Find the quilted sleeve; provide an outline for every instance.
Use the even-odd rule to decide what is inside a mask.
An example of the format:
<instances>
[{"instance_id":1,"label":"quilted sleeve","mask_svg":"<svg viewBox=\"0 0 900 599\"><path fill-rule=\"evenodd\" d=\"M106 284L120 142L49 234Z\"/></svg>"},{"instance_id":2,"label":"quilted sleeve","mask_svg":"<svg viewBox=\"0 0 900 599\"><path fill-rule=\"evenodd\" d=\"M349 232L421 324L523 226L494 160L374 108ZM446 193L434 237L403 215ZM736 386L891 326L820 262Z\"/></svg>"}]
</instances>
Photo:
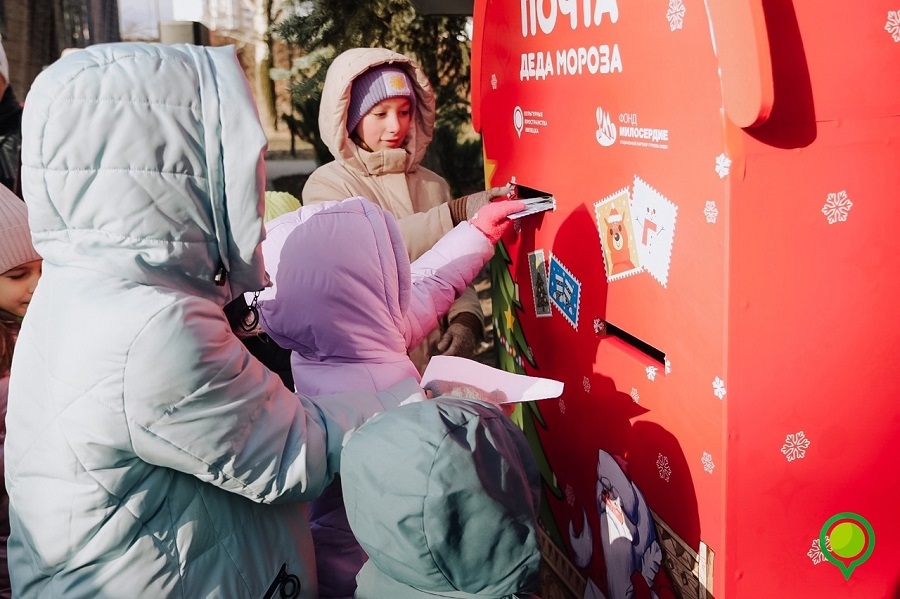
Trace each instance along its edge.
<instances>
[{"instance_id":1,"label":"quilted sleeve","mask_svg":"<svg viewBox=\"0 0 900 599\"><path fill-rule=\"evenodd\" d=\"M346 437L369 417L414 396L421 396L421 390L411 378L383 392L359 392L315 398L294 395L248 351L230 331L222 313L211 303L192 298L174 304L151 320L136 340L129 355L124 382L125 411L135 453L143 461L194 475L200 480L263 503L285 500L306 500L316 497L338 472L341 447Z\"/></svg>"},{"instance_id":2,"label":"quilted sleeve","mask_svg":"<svg viewBox=\"0 0 900 599\"><path fill-rule=\"evenodd\" d=\"M428 251L412 263L412 286L409 307L404 316L406 321L405 336L408 348L415 347L429 334L478 274L483 266L493 255L493 246L481 232L467 222L462 222L443 237Z\"/></svg>"}]
</instances>

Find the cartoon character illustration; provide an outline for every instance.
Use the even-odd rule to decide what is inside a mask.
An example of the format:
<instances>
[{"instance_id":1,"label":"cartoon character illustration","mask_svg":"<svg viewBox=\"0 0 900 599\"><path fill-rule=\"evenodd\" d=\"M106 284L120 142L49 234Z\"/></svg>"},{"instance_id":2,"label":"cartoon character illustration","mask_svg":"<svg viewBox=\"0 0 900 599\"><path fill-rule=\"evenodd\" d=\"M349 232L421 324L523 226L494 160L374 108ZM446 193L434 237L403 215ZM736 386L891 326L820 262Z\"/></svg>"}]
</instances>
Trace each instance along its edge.
<instances>
[{"instance_id":1,"label":"cartoon character illustration","mask_svg":"<svg viewBox=\"0 0 900 599\"><path fill-rule=\"evenodd\" d=\"M641 244L650 247L654 236L660 234L660 228L655 221L656 213L655 208L647 207L645 211L645 215L643 221L640 218L636 220L639 229L643 230Z\"/></svg>"},{"instance_id":2,"label":"cartoon character illustration","mask_svg":"<svg viewBox=\"0 0 900 599\"><path fill-rule=\"evenodd\" d=\"M629 191L626 187L594 204L596 223L600 238L607 278L609 282L642 272L632 221Z\"/></svg>"},{"instance_id":3,"label":"cartoon character illustration","mask_svg":"<svg viewBox=\"0 0 900 599\"><path fill-rule=\"evenodd\" d=\"M656 528L649 508L641 492L628 478L618 460L602 449L598 453L596 496L600 527L600 538L606 570L607 586L607 597L614 599L631 599L635 597L635 584L645 585L653 599L659 598L654 588L662 560L662 551L658 541ZM576 535L570 522L569 535L576 566L584 569L590 563L593 552L593 539L586 515L583 510L583 526L581 535Z\"/></svg>"},{"instance_id":4,"label":"cartoon character illustration","mask_svg":"<svg viewBox=\"0 0 900 599\"><path fill-rule=\"evenodd\" d=\"M610 275L614 275L622 273L635 268L635 266L631 259L631 251L627 229L624 225L622 216L614 206L605 220L607 227L607 243L609 250L609 271Z\"/></svg>"},{"instance_id":5,"label":"cartoon character illustration","mask_svg":"<svg viewBox=\"0 0 900 599\"><path fill-rule=\"evenodd\" d=\"M636 236L636 244L641 266L665 287L667 283L674 240L677 211L678 207L671 201L640 178L635 175L632 196L631 212L633 221L632 226Z\"/></svg>"}]
</instances>

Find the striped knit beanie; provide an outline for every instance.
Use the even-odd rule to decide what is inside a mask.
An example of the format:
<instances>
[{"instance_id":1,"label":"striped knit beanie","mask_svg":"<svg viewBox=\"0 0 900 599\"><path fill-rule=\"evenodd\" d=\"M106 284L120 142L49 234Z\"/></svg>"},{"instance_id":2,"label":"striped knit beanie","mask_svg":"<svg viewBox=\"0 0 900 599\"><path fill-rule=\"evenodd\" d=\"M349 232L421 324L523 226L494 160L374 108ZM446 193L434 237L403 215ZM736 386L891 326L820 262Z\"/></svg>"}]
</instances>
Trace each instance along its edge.
<instances>
[{"instance_id":1,"label":"striped knit beanie","mask_svg":"<svg viewBox=\"0 0 900 599\"><path fill-rule=\"evenodd\" d=\"M27 210L24 201L15 195L4 186L0 184L0 274L31 261L41 259L33 247L27 219Z\"/></svg>"},{"instance_id":2,"label":"striped knit beanie","mask_svg":"<svg viewBox=\"0 0 900 599\"><path fill-rule=\"evenodd\" d=\"M409 99L411 111L415 111L415 95L408 75L400 68L387 65L382 65L369 69L356 78L352 83L350 100L347 117L347 131L352 133L360 121L375 105L387 99L397 97L405 97Z\"/></svg>"}]
</instances>

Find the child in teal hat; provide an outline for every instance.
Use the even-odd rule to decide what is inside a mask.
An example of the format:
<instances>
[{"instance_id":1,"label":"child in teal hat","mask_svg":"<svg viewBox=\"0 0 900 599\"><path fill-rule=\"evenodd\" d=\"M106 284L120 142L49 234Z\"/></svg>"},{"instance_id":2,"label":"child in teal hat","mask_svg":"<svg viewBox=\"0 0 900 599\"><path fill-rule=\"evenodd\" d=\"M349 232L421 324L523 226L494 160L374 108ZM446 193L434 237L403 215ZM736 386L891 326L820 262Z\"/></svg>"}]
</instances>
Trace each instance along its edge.
<instances>
[{"instance_id":1,"label":"child in teal hat","mask_svg":"<svg viewBox=\"0 0 900 599\"><path fill-rule=\"evenodd\" d=\"M443 396L429 401L410 404L379 414L351 436L342 453L343 494L350 526L369 558L357 578L356 599L410 599L444 597L463 599L529 597L538 589L540 560L537 538L537 517L540 501L540 475L524 434L496 406L482 401Z\"/></svg>"}]
</instances>

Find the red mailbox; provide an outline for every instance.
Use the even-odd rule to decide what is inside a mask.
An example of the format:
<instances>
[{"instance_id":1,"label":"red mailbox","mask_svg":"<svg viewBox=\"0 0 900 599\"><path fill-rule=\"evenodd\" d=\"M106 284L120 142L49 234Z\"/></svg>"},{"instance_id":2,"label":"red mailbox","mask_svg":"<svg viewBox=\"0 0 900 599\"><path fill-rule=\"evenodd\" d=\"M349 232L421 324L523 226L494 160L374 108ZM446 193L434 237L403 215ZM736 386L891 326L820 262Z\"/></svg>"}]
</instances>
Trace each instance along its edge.
<instances>
[{"instance_id":1,"label":"red mailbox","mask_svg":"<svg viewBox=\"0 0 900 599\"><path fill-rule=\"evenodd\" d=\"M763 2L755 0L475 0L473 54L473 122L483 136L487 184L497 186L514 179L523 195L553 195L556 209L524 218L500 244L493 264L494 324L504 369L564 380L567 389L561 398L524 405L516 414L540 459L547 491L544 511L545 595L553 597L895 597L900 595L900 471L894 451L900 440L900 326L900 277L893 274L900 247L900 44L900 4L896 0Z\"/></svg>"}]
</instances>

